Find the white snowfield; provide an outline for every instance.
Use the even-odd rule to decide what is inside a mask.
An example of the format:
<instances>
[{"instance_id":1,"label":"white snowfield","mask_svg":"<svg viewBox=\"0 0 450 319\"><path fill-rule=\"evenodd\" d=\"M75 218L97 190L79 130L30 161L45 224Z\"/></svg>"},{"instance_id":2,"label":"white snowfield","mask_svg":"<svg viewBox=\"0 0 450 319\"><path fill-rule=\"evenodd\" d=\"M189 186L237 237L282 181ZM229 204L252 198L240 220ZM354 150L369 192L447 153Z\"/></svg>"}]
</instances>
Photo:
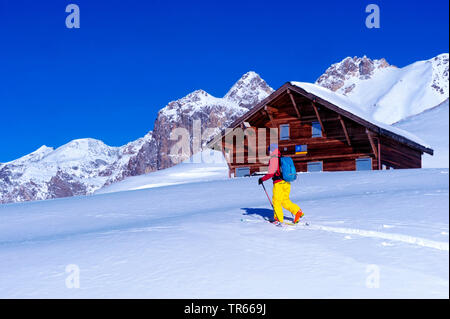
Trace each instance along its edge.
<instances>
[{"instance_id":1,"label":"white snowfield","mask_svg":"<svg viewBox=\"0 0 450 319\"><path fill-rule=\"evenodd\" d=\"M97 194L101 194L122 191L143 189L195 182L223 179L228 179L228 168L225 160L221 152L207 149L194 155L187 160L170 168L138 176L130 177L124 180L107 186L95 192Z\"/></svg>"},{"instance_id":2,"label":"white snowfield","mask_svg":"<svg viewBox=\"0 0 450 319\"><path fill-rule=\"evenodd\" d=\"M431 144L434 151L434 155L424 154L422 157L422 166L428 168L449 167L449 99L435 107L427 110L417 115L409 117L401 121L394 124L394 126L415 134L426 141L426 143Z\"/></svg>"},{"instance_id":3,"label":"white snowfield","mask_svg":"<svg viewBox=\"0 0 450 319\"><path fill-rule=\"evenodd\" d=\"M292 185L291 199L302 207L311 226L277 227L263 220L273 215L268 201L256 177L228 179L216 175L216 180L208 174L189 183L137 190L35 202L0 205L0 298L318 298L449 298L449 169L419 169L380 171L325 173L302 173ZM184 164L185 172L192 173L188 165L199 168L202 164ZM164 182L163 170L158 178Z\"/></svg>"}]
</instances>

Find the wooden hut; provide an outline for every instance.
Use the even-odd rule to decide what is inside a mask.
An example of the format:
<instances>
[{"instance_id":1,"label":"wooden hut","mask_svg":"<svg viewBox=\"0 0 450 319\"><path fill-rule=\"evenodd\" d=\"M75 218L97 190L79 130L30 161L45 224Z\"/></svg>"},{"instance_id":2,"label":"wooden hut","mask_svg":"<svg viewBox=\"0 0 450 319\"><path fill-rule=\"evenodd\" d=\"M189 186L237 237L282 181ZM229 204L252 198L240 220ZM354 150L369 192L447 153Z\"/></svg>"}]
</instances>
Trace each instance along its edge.
<instances>
[{"instance_id":1,"label":"wooden hut","mask_svg":"<svg viewBox=\"0 0 450 319\"><path fill-rule=\"evenodd\" d=\"M228 161L230 176L243 176L267 171L267 158L266 153L267 145L274 141L278 143L282 155L292 157L298 171L336 171L420 168L422 153L433 155L433 150L425 145L414 135L389 125L377 122L367 116L363 109L345 96L339 95L324 88L310 83L288 82L232 123L230 127L214 138L208 145L214 148L220 148Z\"/></svg>"}]
</instances>

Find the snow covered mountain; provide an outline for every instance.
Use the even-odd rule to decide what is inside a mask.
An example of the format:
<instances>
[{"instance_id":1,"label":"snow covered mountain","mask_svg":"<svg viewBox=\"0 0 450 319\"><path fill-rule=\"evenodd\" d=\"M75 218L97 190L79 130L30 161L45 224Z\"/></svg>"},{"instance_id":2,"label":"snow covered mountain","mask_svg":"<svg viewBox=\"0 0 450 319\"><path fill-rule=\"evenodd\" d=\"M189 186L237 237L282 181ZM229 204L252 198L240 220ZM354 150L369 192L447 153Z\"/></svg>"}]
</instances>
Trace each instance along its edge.
<instances>
[{"instance_id":1,"label":"snow covered mountain","mask_svg":"<svg viewBox=\"0 0 450 319\"><path fill-rule=\"evenodd\" d=\"M111 147L98 140L88 138L74 140L56 149L43 146L34 152L14 161L6 163L0 165L0 202L14 202L54 198L89 194L97 189L122 179L128 176L136 175L136 170L130 163L136 161L136 157L143 144L153 139L150 132L144 137L120 147Z\"/></svg>"},{"instance_id":2,"label":"snow covered mountain","mask_svg":"<svg viewBox=\"0 0 450 319\"><path fill-rule=\"evenodd\" d=\"M152 132L137 140L120 147L111 147L98 140L92 139L78 139L70 142L56 149L43 146L34 152L11 162L0 164L0 203L16 202L47 199L90 194L105 186L131 176L136 176L175 165L169 157L170 147L176 142L170 140L170 134L173 128L185 128L192 133L193 120L200 120L203 137L205 141L261 100L274 90L254 72L248 72L242 76L223 98L217 98L202 90L197 90L178 100L171 102L159 112ZM217 128L209 132L204 132L207 127ZM192 154L184 154L188 157Z\"/></svg>"},{"instance_id":3,"label":"snow covered mountain","mask_svg":"<svg viewBox=\"0 0 450 319\"><path fill-rule=\"evenodd\" d=\"M402 68L398 68L389 64L385 59L373 60L366 57L360 58L356 57L352 58L348 57L342 61L331 66L315 83L341 94L346 95L357 104L364 108L366 112L370 113L375 120L388 124L397 122L409 116L416 115L445 101L449 96L449 54L445 53L429 60L419 61Z\"/></svg>"}]
</instances>

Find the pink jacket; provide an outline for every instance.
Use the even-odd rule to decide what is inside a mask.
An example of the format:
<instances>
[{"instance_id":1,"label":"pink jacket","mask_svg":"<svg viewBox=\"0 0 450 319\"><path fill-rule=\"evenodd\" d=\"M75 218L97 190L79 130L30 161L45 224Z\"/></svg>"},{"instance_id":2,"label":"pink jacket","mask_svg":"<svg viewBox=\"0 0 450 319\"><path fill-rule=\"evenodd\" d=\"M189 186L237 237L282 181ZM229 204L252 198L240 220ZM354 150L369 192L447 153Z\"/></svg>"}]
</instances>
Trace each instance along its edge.
<instances>
[{"instance_id":1,"label":"pink jacket","mask_svg":"<svg viewBox=\"0 0 450 319\"><path fill-rule=\"evenodd\" d=\"M271 159L270 157L269 163L268 172L265 176L261 177L263 182L271 178L273 178L273 182L274 184L281 181L281 173L279 167L279 159L281 155L281 154L278 149L276 149L270 153Z\"/></svg>"}]
</instances>

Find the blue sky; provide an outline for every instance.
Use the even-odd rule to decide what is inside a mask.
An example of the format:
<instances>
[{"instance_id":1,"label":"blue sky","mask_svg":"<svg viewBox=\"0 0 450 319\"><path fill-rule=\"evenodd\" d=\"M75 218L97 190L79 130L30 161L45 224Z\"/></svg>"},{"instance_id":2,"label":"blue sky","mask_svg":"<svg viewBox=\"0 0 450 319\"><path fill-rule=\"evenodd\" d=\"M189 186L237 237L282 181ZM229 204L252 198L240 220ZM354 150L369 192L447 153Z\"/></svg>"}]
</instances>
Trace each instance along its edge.
<instances>
[{"instance_id":1,"label":"blue sky","mask_svg":"<svg viewBox=\"0 0 450 319\"><path fill-rule=\"evenodd\" d=\"M287 81L293 80L314 82L331 64L350 56L385 57L390 63L401 67L418 60L428 59L449 50L449 9L447 0L410 1L360 1L301 1L229 0L225 1L97 0L60 0L48 1L0 0L0 162L10 161L33 151L42 145L57 147L73 139L89 137L100 139L109 145L118 146L145 135L151 129L159 109L196 89L203 89L216 96L223 96L240 76L250 70L257 71L272 87L277 88ZM369 29L365 27L365 7L371 3L378 4L381 12L381 29ZM80 7L81 29L67 29L65 6L73 2Z\"/></svg>"}]
</instances>

